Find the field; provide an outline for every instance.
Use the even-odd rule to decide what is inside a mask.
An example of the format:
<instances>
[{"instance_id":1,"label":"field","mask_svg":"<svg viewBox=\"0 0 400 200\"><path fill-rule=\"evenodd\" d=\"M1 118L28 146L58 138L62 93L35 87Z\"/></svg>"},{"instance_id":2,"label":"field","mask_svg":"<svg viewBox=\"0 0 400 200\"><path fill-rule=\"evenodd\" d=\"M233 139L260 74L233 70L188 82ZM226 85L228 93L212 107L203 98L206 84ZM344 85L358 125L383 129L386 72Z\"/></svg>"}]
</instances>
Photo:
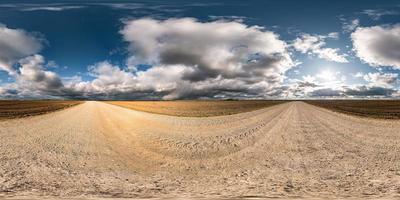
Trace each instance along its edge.
<instances>
[{"instance_id":1,"label":"field","mask_svg":"<svg viewBox=\"0 0 400 200\"><path fill-rule=\"evenodd\" d=\"M3 119L17 118L29 116L38 115L54 111L70 107L78 104L83 102L75 101L66 101L50 100L44 101L46 100L34 101L22 101L4 100L0 100L0 120Z\"/></svg>"},{"instance_id":2,"label":"field","mask_svg":"<svg viewBox=\"0 0 400 200\"><path fill-rule=\"evenodd\" d=\"M23 199L60 199L137 198L179 198L184 199L201 197L210 199L223 198L313 198L332 199L336 198L373 199L400 199L400 120L386 120L346 115L299 101L290 101L256 109L246 104L253 101L244 102L245 108L238 106L238 102L200 102L200 106L192 102L160 102L148 107L141 105L149 111L169 114L164 115L138 111L114 105L109 102L88 101L81 104L56 112L31 117L0 121L0 198ZM178 117L176 113L190 113L190 109L186 109L187 104L198 108L206 106L204 117ZM208 110L212 108L218 110L223 103L229 103L231 111L227 112ZM235 115L210 116L221 112ZM171 111L167 110L166 105L175 105ZM193 112L197 115L205 110L198 109ZM232 108L240 108L241 114Z\"/></svg>"},{"instance_id":3,"label":"field","mask_svg":"<svg viewBox=\"0 0 400 200\"><path fill-rule=\"evenodd\" d=\"M347 114L357 115L359 116L376 118L387 119L400 119L400 100L311 100L306 102L313 105L322 107Z\"/></svg>"},{"instance_id":4,"label":"field","mask_svg":"<svg viewBox=\"0 0 400 200\"><path fill-rule=\"evenodd\" d=\"M173 116L190 117L204 117L215 116L228 115L251 111L266 107L275 105L286 102L288 101L269 100L271 101L265 100L230 101L206 100L200 100L198 101L106 101L108 103L135 110L159 114L169 115Z\"/></svg>"}]
</instances>

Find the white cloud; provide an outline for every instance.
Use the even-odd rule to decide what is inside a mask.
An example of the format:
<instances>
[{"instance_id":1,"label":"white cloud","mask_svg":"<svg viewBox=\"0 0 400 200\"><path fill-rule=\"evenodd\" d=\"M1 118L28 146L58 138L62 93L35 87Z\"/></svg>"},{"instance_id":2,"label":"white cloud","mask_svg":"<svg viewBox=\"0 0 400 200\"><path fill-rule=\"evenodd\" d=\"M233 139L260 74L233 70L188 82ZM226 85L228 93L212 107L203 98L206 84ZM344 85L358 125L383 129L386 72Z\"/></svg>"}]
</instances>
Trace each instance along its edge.
<instances>
[{"instance_id":1,"label":"white cloud","mask_svg":"<svg viewBox=\"0 0 400 200\"><path fill-rule=\"evenodd\" d=\"M360 26L360 22L359 19L354 19L349 22L347 21L343 21L342 26L344 31L347 32L351 32L355 30L356 28Z\"/></svg>"},{"instance_id":2,"label":"white cloud","mask_svg":"<svg viewBox=\"0 0 400 200\"><path fill-rule=\"evenodd\" d=\"M56 73L49 71L45 70L45 60L43 56L36 54L35 55L26 57L19 60L16 64L18 68L13 75L15 82L4 84L2 90L2 94L0 94L0 97L21 98L29 97L36 98L49 98L53 97L62 96L64 88L63 84L60 78Z\"/></svg>"},{"instance_id":3,"label":"white cloud","mask_svg":"<svg viewBox=\"0 0 400 200\"><path fill-rule=\"evenodd\" d=\"M314 54L318 55L319 58L331 61L342 63L347 63L348 61L346 57L346 54L340 54L338 48L328 48L327 49L325 39L330 38L337 39L338 35L337 33L331 33L327 36L319 35L301 34L299 38L296 38L293 42L292 46L298 51L302 53Z\"/></svg>"},{"instance_id":4,"label":"white cloud","mask_svg":"<svg viewBox=\"0 0 400 200\"><path fill-rule=\"evenodd\" d=\"M313 97L311 98L320 97L331 97L344 96L339 92L344 84L340 72L333 73L328 71L324 71L315 75L310 75L302 76L302 80L294 79L287 89L288 97L306 98Z\"/></svg>"},{"instance_id":5,"label":"white cloud","mask_svg":"<svg viewBox=\"0 0 400 200\"><path fill-rule=\"evenodd\" d=\"M329 33L326 37L326 38L339 39L339 33L337 32L333 32Z\"/></svg>"},{"instance_id":6,"label":"white cloud","mask_svg":"<svg viewBox=\"0 0 400 200\"><path fill-rule=\"evenodd\" d=\"M22 44L8 43L0 37L0 52L12 52L7 54L0 54L0 63L6 63L9 68L3 67L16 79L14 83L2 84L0 88L0 97L36 97L40 98L57 97L65 97L78 98L82 97L110 99L145 99L152 98L156 99L203 98L254 98L277 97L305 97L388 96L396 93L394 86L397 82L398 74L380 73L357 74L356 77L362 77L370 83L365 86L356 86L348 87L344 85L345 77L338 72L334 73L325 71L313 76L304 76L302 80L290 80L291 85L283 85L286 71L296 65L292 60L286 43L279 39L278 35L261 27L251 26L235 21L199 22L191 18L162 20L144 19L126 21L126 25L120 32L128 42L131 55L126 62L126 66L117 66L106 61L100 62L88 67L88 73L94 80L82 80L81 76L61 77L45 68L57 66L52 60L46 63L45 58L37 53L41 48L41 40L21 30L5 28L16 38L21 38L36 45L25 51ZM305 35L302 41L293 46L299 51L306 53L314 53L324 59L340 61L341 57L337 52L325 47L325 38L338 39L338 33L332 33L325 36ZM147 64L151 67L143 71L137 68L137 64Z\"/></svg>"},{"instance_id":7,"label":"white cloud","mask_svg":"<svg viewBox=\"0 0 400 200\"><path fill-rule=\"evenodd\" d=\"M223 16L209 15L208 17L212 20L217 20L232 21L243 22L248 19L254 19L252 18L251 18L243 16L230 15L228 16Z\"/></svg>"},{"instance_id":8,"label":"white cloud","mask_svg":"<svg viewBox=\"0 0 400 200\"><path fill-rule=\"evenodd\" d=\"M167 98L167 99L184 97L183 94L178 94L177 90L183 93L182 88L187 87L193 88L193 85L189 85L188 81L181 80L185 71L190 69L182 65L159 66L153 67L145 71L132 72L132 71L122 69L106 61L103 61L89 67L90 75L94 77L94 80L85 82L78 79L76 79L65 86L73 91L82 93L85 96L105 95L107 97L125 97L130 98L135 97L139 97L143 95L151 94L153 96L143 96L146 98Z\"/></svg>"},{"instance_id":9,"label":"white cloud","mask_svg":"<svg viewBox=\"0 0 400 200\"><path fill-rule=\"evenodd\" d=\"M144 72L137 72L137 80L143 86L146 81L155 77L151 84L163 86L152 88L156 91L169 92L164 98L180 98L192 95L200 95L200 88L212 95L213 91L217 91L237 93L243 92L247 89L264 90L265 93L258 95L267 95L266 91L284 79L283 73L295 64L287 51L287 44L274 33L255 26L249 27L239 22L231 21L200 22L191 18L162 20L144 19L127 21L125 26L121 33L126 41L130 42L129 49L133 56L128 59L129 65L142 64L151 64L152 68ZM235 89L232 85L238 85ZM127 66L132 69L136 67Z\"/></svg>"},{"instance_id":10,"label":"white cloud","mask_svg":"<svg viewBox=\"0 0 400 200\"><path fill-rule=\"evenodd\" d=\"M89 67L89 73L94 79L90 81L83 81L80 77L62 78L53 72L46 70L44 66L55 66L53 61L46 63L43 56L36 54L41 48L41 44L39 40L20 30L5 29L25 40L24 45L19 44L9 50L10 54L3 54L2 61L10 67L8 71L13 73L16 82L1 91L17 91L17 96L51 95L69 97L122 98L162 98L166 99L214 97L221 98L253 98L277 95L282 91L279 84L283 82L285 72L295 65L290 56L285 42L279 39L278 35L261 27L253 26L249 27L239 22L220 21L210 22L199 22L194 19L184 18L182 19L171 19L162 21L151 19L143 19L127 21L121 33L130 44L129 49L132 54L127 60L128 66L123 67L115 66L108 62L101 62ZM149 64L150 68L144 71L136 70L136 64ZM37 45L27 51L20 50L25 44L30 42ZM0 51L5 51L10 45L5 41ZM17 69L12 69L12 63Z\"/></svg>"},{"instance_id":11,"label":"white cloud","mask_svg":"<svg viewBox=\"0 0 400 200\"><path fill-rule=\"evenodd\" d=\"M309 82L315 83L316 79L316 77L309 75L305 75L307 76L303 76L303 80Z\"/></svg>"},{"instance_id":12,"label":"white cloud","mask_svg":"<svg viewBox=\"0 0 400 200\"><path fill-rule=\"evenodd\" d=\"M130 73L122 70L117 66L111 64L108 62L105 61L94 64L96 65L89 66L89 74L95 78L94 80L90 81L81 81L81 78L70 80L67 86L74 91L80 92L85 96L89 95L93 95L101 93L111 93L115 91L121 92L132 91L135 86L135 80L134 82L135 77Z\"/></svg>"},{"instance_id":13,"label":"white cloud","mask_svg":"<svg viewBox=\"0 0 400 200\"><path fill-rule=\"evenodd\" d=\"M352 85L346 84L346 77L340 72L335 72L323 71L314 75L309 75L303 76L301 80L297 79L290 79L287 89L283 92L289 97L304 98L354 98L352 97L362 98L377 97L382 98L391 97L396 91L394 86L397 82L397 74L386 73L372 73L364 74L360 72L351 76L355 77L356 76L364 79L369 83L364 85L358 84Z\"/></svg>"},{"instance_id":14,"label":"white cloud","mask_svg":"<svg viewBox=\"0 0 400 200\"><path fill-rule=\"evenodd\" d=\"M137 10L142 9L146 7L147 6L141 3L92 3L95 5L101 5L110 7L114 9L118 9L131 10Z\"/></svg>"},{"instance_id":15,"label":"white cloud","mask_svg":"<svg viewBox=\"0 0 400 200\"><path fill-rule=\"evenodd\" d=\"M374 20L379 20L382 16L391 15L397 15L400 13L396 11L384 10L377 10L371 9L367 9L363 11L362 14L368 15L370 17Z\"/></svg>"},{"instance_id":16,"label":"white cloud","mask_svg":"<svg viewBox=\"0 0 400 200\"><path fill-rule=\"evenodd\" d=\"M324 48L320 49L316 49L312 51L317 54L318 54L319 58L325 59L325 60L337 62L342 63L348 63L348 59L347 61L346 56L347 55L339 54L339 49L337 48Z\"/></svg>"},{"instance_id":17,"label":"white cloud","mask_svg":"<svg viewBox=\"0 0 400 200\"><path fill-rule=\"evenodd\" d=\"M378 98L395 97L392 95L397 95L398 91L391 86L387 85L391 78L390 77L382 78L377 78L377 80L370 80L376 82L371 82L367 85L346 85L342 82L343 83L338 82L334 85L327 84L322 82L315 81L315 78L312 78L312 83L304 79L310 80L311 75L310 77L303 77L303 80L296 80L291 83L284 92L288 97L305 98L365 98L373 98L380 97Z\"/></svg>"},{"instance_id":18,"label":"white cloud","mask_svg":"<svg viewBox=\"0 0 400 200\"><path fill-rule=\"evenodd\" d=\"M355 78L360 78L364 77L364 73L360 72L356 72L358 73L351 75Z\"/></svg>"},{"instance_id":19,"label":"white cloud","mask_svg":"<svg viewBox=\"0 0 400 200\"><path fill-rule=\"evenodd\" d=\"M51 92L58 90L63 87L61 80L56 73L50 71L46 71L43 66L45 63L44 57L40 55L34 55L22 59L18 62L20 63L19 73L16 77L19 88L23 88L24 90L29 89L33 89L38 91Z\"/></svg>"},{"instance_id":20,"label":"white cloud","mask_svg":"<svg viewBox=\"0 0 400 200\"><path fill-rule=\"evenodd\" d=\"M32 3L14 3L12 4L0 4L0 7L3 8L10 8L15 9L21 11L61 11L75 9L79 9L87 7L83 5L64 3L42 3L38 4Z\"/></svg>"},{"instance_id":21,"label":"white cloud","mask_svg":"<svg viewBox=\"0 0 400 200\"><path fill-rule=\"evenodd\" d=\"M357 56L362 60L372 66L378 67L383 66L390 66L395 68L400 69L400 24L390 26L384 26L362 27L356 29L356 31L351 34L351 37L353 42L353 46Z\"/></svg>"},{"instance_id":22,"label":"white cloud","mask_svg":"<svg viewBox=\"0 0 400 200\"><path fill-rule=\"evenodd\" d=\"M13 76L16 72L13 66L18 60L22 58L27 56L32 55L38 52L42 49L42 39L35 36L23 30L19 29L10 29L5 26L0 24L0 70L4 70Z\"/></svg>"},{"instance_id":23,"label":"white cloud","mask_svg":"<svg viewBox=\"0 0 400 200\"><path fill-rule=\"evenodd\" d=\"M111 65L110 63L106 62L101 62L89 67L89 71L92 76L96 77L96 79L92 81L92 86L97 90L103 90L107 91L108 90L112 90L117 88L121 90L121 89L128 88L133 84L132 79L133 81L133 75L124 71L120 70L119 67Z\"/></svg>"},{"instance_id":24,"label":"white cloud","mask_svg":"<svg viewBox=\"0 0 400 200\"><path fill-rule=\"evenodd\" d=\"M78 9L85 8L85 6L72 6L64 5L61 5L57 6L38 6L22 8L19 10L24 11L61 11L74 9Z\"/></svg>"},{"instance_id":25,"label":"white cloud","mask_svg":"<svg viewBox=\"0 0 400 200\"><path fill-rule=\"evenodd\" d=\"M390 73L369 73L363 76L364 80L367 80L365 81L370 82L370 86L374 86L388 88L392 88L398 81L398 74Z\"/></svg>"}]
</instances>

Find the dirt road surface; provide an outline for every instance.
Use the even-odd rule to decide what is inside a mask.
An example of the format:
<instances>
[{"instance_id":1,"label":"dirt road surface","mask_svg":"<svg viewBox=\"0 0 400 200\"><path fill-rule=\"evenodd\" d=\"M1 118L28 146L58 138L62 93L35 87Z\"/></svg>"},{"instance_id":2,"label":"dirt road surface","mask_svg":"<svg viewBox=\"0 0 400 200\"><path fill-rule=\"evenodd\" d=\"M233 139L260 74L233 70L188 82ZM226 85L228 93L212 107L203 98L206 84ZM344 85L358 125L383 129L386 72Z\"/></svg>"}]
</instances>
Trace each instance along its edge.
<instances>
[{"instance_id":1,"label":"dirt road surface","mask_svg":"<svg viewBox=\"0 0 400 200\"><path fill-rule=\"evenodd\" d=\"M355 117L333 112L300 102L290 102L250 112L226 116L199 118L175 117L135 111L100 102L88 102L65 110L39 116L0 122L0 197L41 197L45 196L58 197L196 197L343 197L400 198L400 122L395 120L380 120Z\"/></svg>"}]
</instances>

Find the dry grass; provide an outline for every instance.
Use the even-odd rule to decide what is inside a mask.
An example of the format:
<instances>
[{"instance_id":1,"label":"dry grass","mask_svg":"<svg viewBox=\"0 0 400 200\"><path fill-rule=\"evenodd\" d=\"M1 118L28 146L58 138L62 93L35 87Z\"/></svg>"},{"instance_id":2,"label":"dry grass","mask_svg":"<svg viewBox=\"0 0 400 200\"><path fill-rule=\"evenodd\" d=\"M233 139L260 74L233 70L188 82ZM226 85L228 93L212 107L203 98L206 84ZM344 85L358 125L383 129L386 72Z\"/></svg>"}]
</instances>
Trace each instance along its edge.
<instances>
[{"instance_id":1,"label":"dry grass","mask_svg":"<svg viewBox=\"0 0 400 200\"><path fill-rule=\"evenodd\" d=\"M131 109L153 113L176 116L189 117L206 117L213 116L230 115L238 113L247 112L283 103L288 101L268 100L257 100L235 101L202 100L196 100L192 101L108 101L108 103Z\"/></svg>"},{"instance_id":2,"label":"dry grass","mask_svg":"<svg viewBox=\"0 0 400 200\"><path fill-rule=\"evenodd\" d=\"M83 102L77 101L70 101L48 100L37 100L33 101L19 100L2 100L0 103L0 119L7 119L24 117L43 114L46 113L62 109L76 105Z\"/></svg>"},{"instance_id":3,"label":"dry grass","mask_svg":"<svg viewBox=\"0 0 400 200\"><path fill-rule=\"evenodd\" d=\"M306 102L313 105L323 107L335 111L343 113L355 115L359 116L386 119L400 119L400 100L311 100Z\"/></svg>"}]
</instances>

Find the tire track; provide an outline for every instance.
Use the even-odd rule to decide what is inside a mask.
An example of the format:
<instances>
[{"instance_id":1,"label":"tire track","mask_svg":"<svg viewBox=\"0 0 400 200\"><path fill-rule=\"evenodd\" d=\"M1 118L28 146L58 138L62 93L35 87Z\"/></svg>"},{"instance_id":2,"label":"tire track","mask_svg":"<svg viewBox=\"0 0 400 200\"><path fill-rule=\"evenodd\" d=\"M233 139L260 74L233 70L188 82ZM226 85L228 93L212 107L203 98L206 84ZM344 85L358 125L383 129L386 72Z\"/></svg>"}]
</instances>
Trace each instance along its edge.
<instances>
[{"instance_id":1,"label":"tire track","mask_svg":"<svg viewBox=\"0 0 400 200\"><path fill-rule=\"evenodd\" d=\"M261 197L371 197L397 197L400 193L400 122L363 119L336 113L300 102L286 103L250 112L226 116L198 118L166 116L135 111L99 102L88 102L59 112L29 118L4 121L0 122L0 194L11 195L42 195L72 197L76 196L123 197L147 197L151 196L170 197L182 196L231 197L256 196Z\"/></svg>"}]
</instances>

